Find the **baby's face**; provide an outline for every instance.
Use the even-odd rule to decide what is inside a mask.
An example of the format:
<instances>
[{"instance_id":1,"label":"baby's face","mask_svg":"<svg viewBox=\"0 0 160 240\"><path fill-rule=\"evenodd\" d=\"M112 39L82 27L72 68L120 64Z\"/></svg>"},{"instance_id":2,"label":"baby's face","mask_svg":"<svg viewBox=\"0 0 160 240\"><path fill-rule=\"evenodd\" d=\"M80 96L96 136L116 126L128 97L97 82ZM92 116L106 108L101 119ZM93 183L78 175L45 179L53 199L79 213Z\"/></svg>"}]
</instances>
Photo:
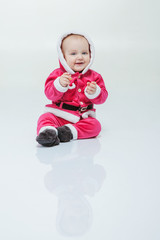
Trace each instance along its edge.
<instances>
[{"instance_id":1,"label":"baby's face","mask_svg":"<svg viewBox=\"0 0 160 240\"><path fill-rule=\"evenodd\" d=\"M80 72L84 70L89 63L90 61L90 57L89 44L87 40L83 37L79 35L71 35L64 39L62 43L62 51L65 59L70 68L75 72Z\"/></svg>"}]
</instances>

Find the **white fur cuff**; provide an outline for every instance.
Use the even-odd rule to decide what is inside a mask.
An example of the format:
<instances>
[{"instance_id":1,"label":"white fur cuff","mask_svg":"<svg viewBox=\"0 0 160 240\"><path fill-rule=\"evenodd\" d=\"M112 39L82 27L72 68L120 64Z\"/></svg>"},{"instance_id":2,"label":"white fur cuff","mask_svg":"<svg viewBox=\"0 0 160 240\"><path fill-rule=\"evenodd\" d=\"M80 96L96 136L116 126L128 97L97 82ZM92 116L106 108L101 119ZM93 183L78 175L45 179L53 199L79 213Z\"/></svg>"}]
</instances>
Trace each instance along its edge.
<instances>
[{"instance_id":1,"label":"white fur cuff","mask_svg":"<svg viewBox=\"0 0 160 240\"><path fill-rule=\"evenodd\" d=\"M57 136L58 134L58 132L56 128L52 126L45 126L41 128L39 132L40 133L47 129L55 130Z\"/></svg>"}]
</instances>

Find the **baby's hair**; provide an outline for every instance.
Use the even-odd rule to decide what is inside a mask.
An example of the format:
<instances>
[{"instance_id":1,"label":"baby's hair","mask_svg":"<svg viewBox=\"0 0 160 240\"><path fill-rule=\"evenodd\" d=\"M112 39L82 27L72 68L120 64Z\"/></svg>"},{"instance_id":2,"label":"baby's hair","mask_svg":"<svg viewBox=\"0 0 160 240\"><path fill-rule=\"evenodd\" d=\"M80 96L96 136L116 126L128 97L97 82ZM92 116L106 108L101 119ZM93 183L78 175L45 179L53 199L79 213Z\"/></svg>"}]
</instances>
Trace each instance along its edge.
<instances>
[{"instance_id":1,"label":"baby's hair","mask_svg":"<svg viewBox=\"0 0 160 240\"><path fill-rule=\"evenodd\" d=\"M91 52L90 49L90 45L88 41L84 36L79 34L74 34L72 33L63 38L62 42L61 43L61 48L62 50L63 41L67 38L71 36L76 36L77 38L80 37L85 38L87 40L89 47L89 52Z\"/></svg>"}]
</instances>

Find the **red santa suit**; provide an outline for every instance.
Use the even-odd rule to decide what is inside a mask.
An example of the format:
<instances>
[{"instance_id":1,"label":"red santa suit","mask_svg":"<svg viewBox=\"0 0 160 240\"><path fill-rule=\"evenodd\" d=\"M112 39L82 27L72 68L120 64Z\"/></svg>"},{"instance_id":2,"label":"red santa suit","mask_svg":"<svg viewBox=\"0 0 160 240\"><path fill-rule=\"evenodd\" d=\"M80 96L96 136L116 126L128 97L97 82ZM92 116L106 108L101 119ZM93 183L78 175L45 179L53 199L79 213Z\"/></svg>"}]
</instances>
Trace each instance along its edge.
<instances>
[{"instance_id":1,"label":"red santa suit","mask_svg":"<svg viewBox=\"0 0 160 240\"><path fill-rule=\"evenodd\" d=\"M48 99L51 100L51 104L46 105L44 114L40 116L39 121L38 119L37 134L38 134L46 129L53 129L57 132L56 128L65 125L70 128L73 135L73 139L78 139L95 137L99 134L101 130L101 126L100 122L96 118L96 111L94 107L95 104L101 104L105 102L107 98L108 94L102 76L98 73L90 69L91 64L92 65L95 53L93 44L89 37L84 34L78 33L80 32L69 32L60 37L57 44L58 56L60 64L60 68L56 69L50 74L45 83L45 94ZM90 46L91 57L88 66L81 72L75 72L70 68L65 60L61 49L61 45L62 41L66 36L72 34L70 33L81 35L87 39ZM62 86L59 81L61 75L66 72L70 73L72 78L70 85L66 87ZM87 82L91 82L95 81L97 85L96 92L93 94L89 94L86 92Z\"/></svg>"}]
</instances>

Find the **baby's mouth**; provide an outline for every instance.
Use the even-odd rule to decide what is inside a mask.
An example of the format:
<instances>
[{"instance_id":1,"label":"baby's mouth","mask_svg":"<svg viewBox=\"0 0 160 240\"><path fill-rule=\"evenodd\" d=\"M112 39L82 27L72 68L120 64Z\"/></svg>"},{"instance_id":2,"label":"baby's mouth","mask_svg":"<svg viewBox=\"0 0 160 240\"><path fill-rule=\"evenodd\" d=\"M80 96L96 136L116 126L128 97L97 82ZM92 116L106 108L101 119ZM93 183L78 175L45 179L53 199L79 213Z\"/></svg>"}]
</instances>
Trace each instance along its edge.
<instances>
[{"instance_id":1,"label":"baby's mouth","mask_svg":"<svg viewBox=\"0 0 160 240\"><path fill-rule=\"evenodd\" d=\"M84 64L84 62L77 62L76 65L80 65Z\"/></svg>"}]
</instances>

